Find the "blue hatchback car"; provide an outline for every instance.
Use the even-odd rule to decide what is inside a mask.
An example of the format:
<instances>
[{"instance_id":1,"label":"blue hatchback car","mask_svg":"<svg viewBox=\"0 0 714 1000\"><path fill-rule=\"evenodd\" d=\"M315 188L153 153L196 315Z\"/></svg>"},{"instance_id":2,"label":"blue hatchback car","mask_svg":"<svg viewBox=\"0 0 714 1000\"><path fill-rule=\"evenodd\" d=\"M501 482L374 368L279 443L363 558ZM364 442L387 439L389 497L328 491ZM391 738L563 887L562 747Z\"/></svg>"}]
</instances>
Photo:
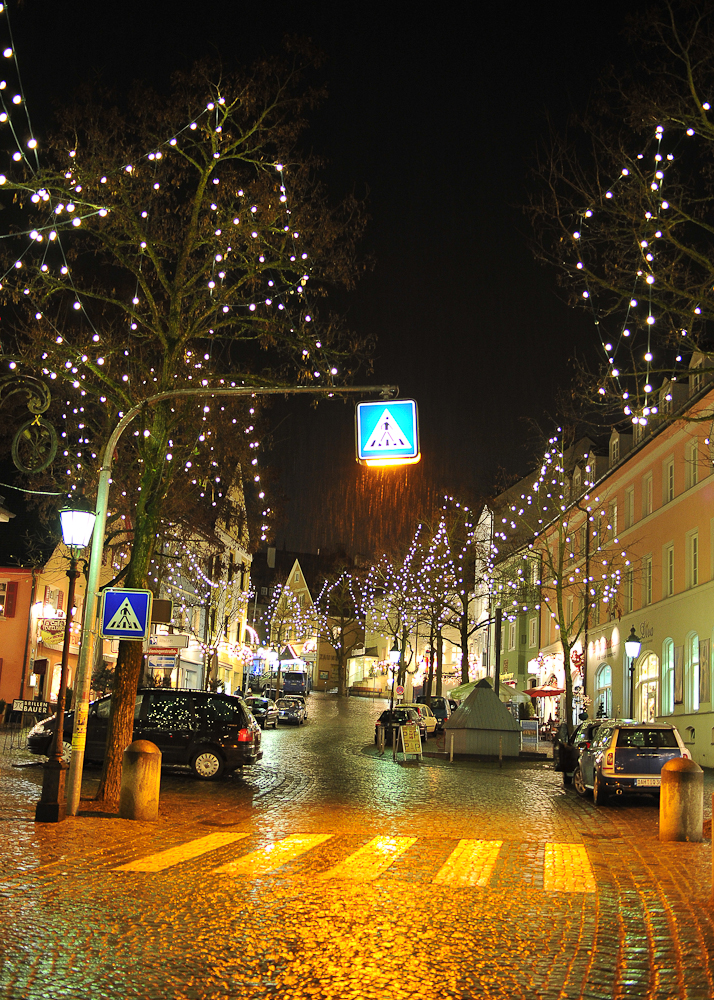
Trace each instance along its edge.
<instances>
[{"instance_id":1,"label":"blue hatchback car","mask_svg":"<svg viewBox=\"0 0 714 1000\"><path fill-rule=\"evenodd\" d=\"M670 724L605 722L597 731L591 744L581 750L579 762L573 777L574 788L582 797L592 790L595 804L602 805L614 794L659 794L662 768L669 760L680 757L691 757L675 727Z\"/></svg>"}]
</instances>

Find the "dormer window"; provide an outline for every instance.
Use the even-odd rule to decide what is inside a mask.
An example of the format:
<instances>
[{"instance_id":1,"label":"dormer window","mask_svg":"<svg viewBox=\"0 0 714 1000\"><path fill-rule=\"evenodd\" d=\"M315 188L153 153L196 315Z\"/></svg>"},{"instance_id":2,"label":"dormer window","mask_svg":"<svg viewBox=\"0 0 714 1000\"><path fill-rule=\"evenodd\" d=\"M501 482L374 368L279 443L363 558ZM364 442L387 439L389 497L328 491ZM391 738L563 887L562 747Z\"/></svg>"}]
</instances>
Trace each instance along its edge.
<instances>
[{"instance_id":1,"label":"dormer window","mask_svg":"<svg viewBox=\"0 0 714 1000\"><path fill-rule=\"evenodd\" d=\"M582 473L580 467L576 466L573 473L573 490L576 495L580 494L582 490Z\"/></svg>"},{"instance_id":2,"label":"dormer window","mask_svg":"<svg viewBox=\"0 0 714 1000\"><path fill-rule=\"evenodd\" d=\"M619 462L620 458L620 441L619 436L611 438L610 447L610 465L613 466Z\"/></svg>"}]
</instances>

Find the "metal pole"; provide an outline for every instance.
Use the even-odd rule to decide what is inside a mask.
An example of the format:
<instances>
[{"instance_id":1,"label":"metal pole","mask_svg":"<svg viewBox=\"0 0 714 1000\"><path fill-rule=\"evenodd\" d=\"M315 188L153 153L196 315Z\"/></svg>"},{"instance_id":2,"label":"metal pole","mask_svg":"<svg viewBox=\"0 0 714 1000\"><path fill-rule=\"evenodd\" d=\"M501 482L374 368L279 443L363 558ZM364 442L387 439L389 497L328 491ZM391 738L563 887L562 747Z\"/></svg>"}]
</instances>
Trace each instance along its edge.
<instances>
[{"instance_id":1,"label":"metal pole","mask_svg":"<svg viewBox=\"0 0 714 1000\"><path fill-rule=\"evenodd\" d=\"M500 658L501 648L502 626L502 609L498 607L495 614L495 662L494 689L497 696L499 695L500 685Z\"/></svg>"},{"instance_id":2,"label":"metal pole","mask_svg":"<svg viewBox=\"0 0 714 1000\"><path fill-rule=\"evenodd\" d=\"M68 789L67 813L76 816L79 806L86 739L92 657L97 636L96 620L98 611L99 583L108 505L109 488L115 450L123 432L145 407L166 400L181 397L317 394L374 393L397 395L398 386L365 386L332 388L302 387L231 387L209 387L176 389L156 394L138 403L123 416L110 436L102 456L95 509L96 513L86 591L86 612L83 622L80 651L75 684L75 708L70 769L67 783Z\"/></svg>"},{"instance_id":3,"label":"metal pole","mask_svg":"<svg viewBox=\"0 0 714 1000\"><path fill-rule=\"evenodd\" d=\"M66 816L65 781L68 764L63 760L63 737L69 651L71 634L72 610L74 604L75 582L79 574L75 552L71 549L70 567L67 571L69 583L61 667L61 673L56 715L56 725L48 760L44 766L43 781L41 797L36 807L35 822L59 822L64 820Z\"/></svg>"}]
</instances>

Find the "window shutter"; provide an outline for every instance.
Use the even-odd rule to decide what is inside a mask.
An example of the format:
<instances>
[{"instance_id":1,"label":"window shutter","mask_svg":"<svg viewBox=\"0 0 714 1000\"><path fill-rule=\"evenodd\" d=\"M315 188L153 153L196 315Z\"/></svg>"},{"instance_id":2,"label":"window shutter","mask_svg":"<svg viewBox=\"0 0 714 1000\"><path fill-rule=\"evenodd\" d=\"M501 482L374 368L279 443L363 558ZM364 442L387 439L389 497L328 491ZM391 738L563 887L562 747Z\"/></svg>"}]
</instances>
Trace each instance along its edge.
<instances>
[{"instance_id":1,"label":"window shutter","mask_svg":"<svg viewBox=\"0 0 714 1000\"><path fill-rule=\"evenodd\" d=\"M4 611L4 617L11 618L15 616L17 597L18 584L15 580L7 583Z\"/></svg>"},{"instance_id":2,"label":"window shutter","mask_svg":"<svg viewBox=\"0 0 714 1000\"><path fill-rule=\"evenodd\" d=\"M64 603L64 593L62 590L58 590L57 597L57 610L60 611L63 609Z\"/></svg>"}]
</instances>

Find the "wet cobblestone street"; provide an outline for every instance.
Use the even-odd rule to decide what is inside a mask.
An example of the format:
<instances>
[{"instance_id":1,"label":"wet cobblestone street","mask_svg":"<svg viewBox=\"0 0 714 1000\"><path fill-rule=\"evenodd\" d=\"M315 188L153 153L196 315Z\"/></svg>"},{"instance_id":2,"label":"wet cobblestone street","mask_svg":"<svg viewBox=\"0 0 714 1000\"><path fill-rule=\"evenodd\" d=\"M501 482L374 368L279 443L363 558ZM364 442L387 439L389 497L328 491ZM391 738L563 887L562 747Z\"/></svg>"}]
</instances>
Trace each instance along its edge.
<instances>
[{"instance_id":1,"label":"wet cobblestone street","mask_svg":"<svg viewBox=\"0 0 714 1000\"><path fill-rule=\"evenodd\" d=\"M533 1000L642 997L710 1000L714 995L714 927L711 891L711 844L659 844L656 802L623 798L605 809L577 797L545 759L480 763L432 758L406 763L377 755L372 734L381 703L312 695L307 725L264 732L262 764L215 782L200 782L178 769L163 773L160 820L155 824L132 822L86 810L61 824L36 826L33 819L43 772L23 750L0 755L1 927L0 997L10 1000L125 998L317 998L527 998ZM99 769L87 769L83 795L90 797L98 782ZM705 815L709 820L714 774L705 772Z\"/></svg>"}]
</instances>

